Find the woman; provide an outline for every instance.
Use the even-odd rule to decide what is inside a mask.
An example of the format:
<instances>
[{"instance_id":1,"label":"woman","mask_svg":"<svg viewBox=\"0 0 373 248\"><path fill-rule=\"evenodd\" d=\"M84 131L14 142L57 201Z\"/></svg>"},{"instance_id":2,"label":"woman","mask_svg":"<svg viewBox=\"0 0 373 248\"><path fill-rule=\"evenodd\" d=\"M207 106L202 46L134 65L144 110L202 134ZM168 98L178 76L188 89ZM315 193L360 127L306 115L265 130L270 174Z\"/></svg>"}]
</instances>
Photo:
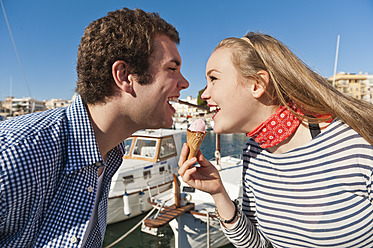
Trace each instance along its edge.
<instances>
[{"instance_id":1,"label":"woman","mask_svg":"<svg viewBox=\"0 0 373 248\"><path fill-rule=\"evenodd\" d=\"M373 237L372 173L373 165L373 109L371 104L342 94L334 88L322 77L311 70L284 45L270 36L257 33L248 33L244 38L229 38L220 42L209 59L206 68L207 86L201 97L217 110L214 116L214 131L219 134L230 133L245 133L250 137L243 152L243 190L242 211L238 205L230 199L214 166L204 158L201 152L194 158L187 160L188 146L184 145L179 163L179 172L185 182L191 186L211 194L216 204L217 212L225 234L236 247L266 247L270 244L274 247L373 247ZM200 167L191 166L196 162L200 163Z\"/></svg>"}]
</instances>

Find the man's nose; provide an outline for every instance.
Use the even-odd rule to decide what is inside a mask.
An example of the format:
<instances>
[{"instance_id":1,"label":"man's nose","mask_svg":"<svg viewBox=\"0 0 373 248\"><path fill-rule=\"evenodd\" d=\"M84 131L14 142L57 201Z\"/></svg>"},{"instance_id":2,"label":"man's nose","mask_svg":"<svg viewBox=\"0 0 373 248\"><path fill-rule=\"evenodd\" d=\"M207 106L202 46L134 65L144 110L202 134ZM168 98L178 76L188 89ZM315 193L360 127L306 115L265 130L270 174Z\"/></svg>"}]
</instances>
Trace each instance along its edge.
<instances>
[{"instance_id":1,"label":"man's nose","mask_svg":"<svg viewBox=\"0 0 373 248\"><path fill-rule=\"evenodd\" d=\"M189 82L183 77L185 76L181 76L181 78L178 84L179 84L179 88L184 89L188 88L189 86Z\"/></svg>"}]
</instances>

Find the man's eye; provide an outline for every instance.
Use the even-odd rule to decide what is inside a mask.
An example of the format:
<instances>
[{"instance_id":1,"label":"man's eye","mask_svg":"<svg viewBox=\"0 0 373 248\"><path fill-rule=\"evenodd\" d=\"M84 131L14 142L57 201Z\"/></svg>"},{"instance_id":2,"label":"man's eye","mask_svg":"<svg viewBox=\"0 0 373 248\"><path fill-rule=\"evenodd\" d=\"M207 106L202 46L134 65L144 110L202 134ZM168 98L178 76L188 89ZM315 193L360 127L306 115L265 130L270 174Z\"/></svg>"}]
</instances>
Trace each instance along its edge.
<instances>
[{"instance_id":1,"label":"man's eye","mask_svg":"<svg viewBox=\"0 0 373 248\"><path fill-rule=\"evenodd\" d=\"M178 69L170 67L169 69L173 71L176 71Z\"/></svg>"}]
</instances>

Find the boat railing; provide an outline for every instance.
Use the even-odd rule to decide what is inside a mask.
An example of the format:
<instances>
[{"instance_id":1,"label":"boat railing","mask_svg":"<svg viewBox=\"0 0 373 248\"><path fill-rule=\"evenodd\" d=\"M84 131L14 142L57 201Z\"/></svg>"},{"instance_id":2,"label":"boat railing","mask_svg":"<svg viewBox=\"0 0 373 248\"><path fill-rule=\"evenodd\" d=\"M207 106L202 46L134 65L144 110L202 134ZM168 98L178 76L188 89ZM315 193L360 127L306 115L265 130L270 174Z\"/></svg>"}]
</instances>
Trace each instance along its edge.
<instances>
[{"instance_id":1,"label":"boat railing","mask_svg":"<svg viewBox=\"0 0 373 248\"><path fill-rule=\"evenodd\" d=\"M210 212L206 209L202 209L204 210L201 210L201 212L205 212L207 220L206 223L206 227L207 233L206 232L207 239L207 243L206 241L207 247L208 248L210 248L210 218L212 218L211 216L212 212Z\"/></svg>"},{"instance_id":2,"label":"boat railing","mask_svg":"<svg viewBox=\"0 0 373 248\"><path fill-rule=\"evenodd\" d=\"M240 154L232 154L234 155L230 155L222 156L222 158L235 158L240 160L242 159L242 155ZM213 158L207 160L211 161L216 161L216 157L212 157Z\"/></svg>"}]
</instances>

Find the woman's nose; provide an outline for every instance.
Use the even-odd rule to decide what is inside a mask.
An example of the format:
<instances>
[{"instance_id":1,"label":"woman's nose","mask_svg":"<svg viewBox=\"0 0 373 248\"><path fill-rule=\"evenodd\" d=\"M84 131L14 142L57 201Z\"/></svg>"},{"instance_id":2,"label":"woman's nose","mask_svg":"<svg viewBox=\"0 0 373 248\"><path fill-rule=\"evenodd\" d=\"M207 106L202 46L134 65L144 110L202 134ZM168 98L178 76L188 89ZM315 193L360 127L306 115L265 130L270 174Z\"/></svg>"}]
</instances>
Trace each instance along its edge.
<instances>
[{"instance_id":1,"label":"woman's nose","mask_svg":"<svg viewBox=\"0 0 373 248\"><path fill-rule=\"evenodd\" d=\"M202 100L206 100L210 98L209 88L206 86L204 89L204 90L200 97Z\"/></svg>"}]
</instances>

